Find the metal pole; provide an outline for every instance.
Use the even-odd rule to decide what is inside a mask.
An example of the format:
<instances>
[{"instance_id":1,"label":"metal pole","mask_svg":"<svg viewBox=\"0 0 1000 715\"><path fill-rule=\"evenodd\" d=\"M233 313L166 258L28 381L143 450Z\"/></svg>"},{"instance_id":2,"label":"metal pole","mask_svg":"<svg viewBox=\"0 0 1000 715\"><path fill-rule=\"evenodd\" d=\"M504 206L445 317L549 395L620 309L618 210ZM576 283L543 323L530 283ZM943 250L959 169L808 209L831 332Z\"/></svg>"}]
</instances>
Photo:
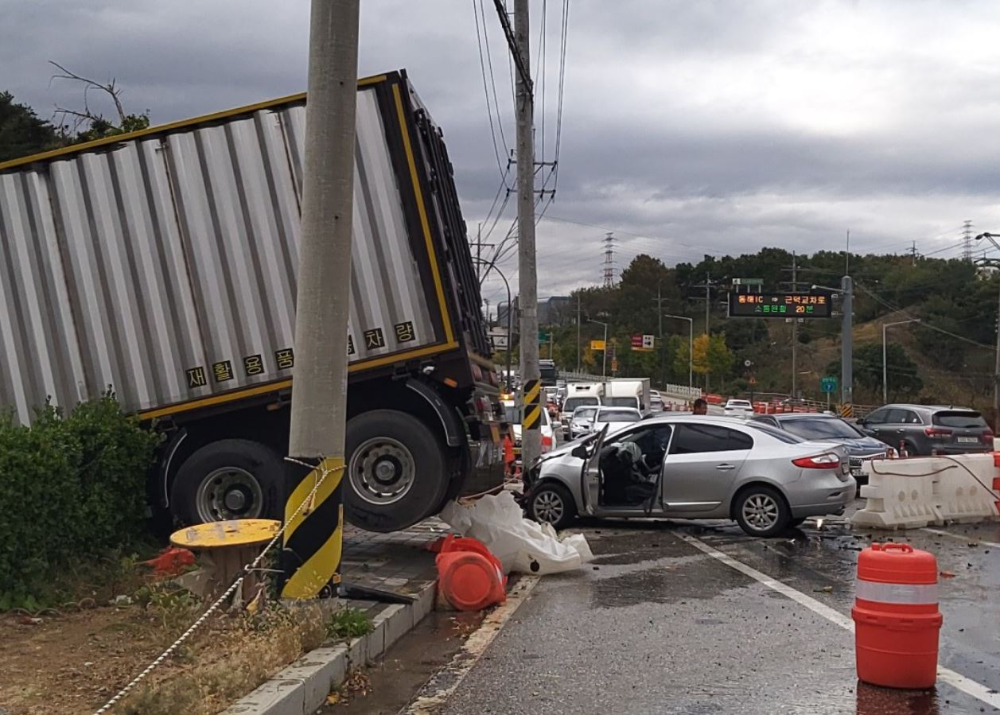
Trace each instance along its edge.
<instances>
[{"instance_id":1,"label":"metal pole","mask_svg":"<svg viewBox=\"0 0 1000 715\"><path fill-rule=\"evenodd\" d=\"M994 385L995 430L995 434L1000 434L1000 294L998 294L997 340L996 347Z\"/></svg>"},{"instance_id":2,"label":"metal pole","mask_svg":"<svg viewBox=\"0 0 1000 715\"><path fill-rule=\"evenodd\" d=\"M792 367L791 396L794 401L797 397L797 370L798 318L793 317L792 330ZM792 285L791 284L792 291L797 291L797 258L794 250L792 254L793 260L791 275Z\"/></svg>"},{"instance_id":3,"label":"metal pole","mask_svg":"<svg viewBox=\"0 0 1000 715\"><path fill-rule=\"evenodd\" d=\"M517 155L519 274L521 305L521 363L522 385L536 386L540 378L537 309L537 279L534 196L535 157L533 139L533 89L528 78L518 72L517 77ZM514 31L519 63L530 69L529 0L514 0ZM541 454L540 418L533 422L526 414L522 424L522 463L529 468ZM536 391L523 390L522 394L530 400L538 400Z\"/></svg>"},{"instance_id":4,"label":"metal pole","mask_svg":"<svg viewBox=\"0 0 1000 715\"><path fill-rule=\"evenodd\" d=\"M602 365L602 379L606 380L607 353L608 347L607 342L608 324L604 322L604 347Z\"/></svg>"},{"instance_id":5,"label":"metal pole","mask_svg":"<svg viewBox=\"0 0 1000 715\"><path fill-rule=\"evenodd\" d=\"M887 349L886 344L887 324L883 324L882 329L882 380L883 404L888 404L887 389Z\"/></svg>"},{"instance_id":6,"label":"metal pole","mask_svg":"<svg viewBox=\"0 0 1000 715\"><path fill-rule=\"evenodd\" d=\"M576 372L581 373L581 295L578 291L577 320L577 361Z\"/></svg>"},{"instance_id":7,"label":"metal pole","mask_svg":"<svg viewBox=\"0 0 1000 715\"><path fill-rule=\"evenodd\" d=\"M658 334L660 358L660 373L661 383L665 384L665 353L663 344L662 303L662 295L661 291L662 277L657 286L657 303L658 325Z\"/></svg>"},{"instance_id":8,"label":"metal pole","mask_svg":"<svg viewBox=\"0 0 1000 715\"><path fill-rule=\"evenodd\" d=\"M693 319L688 317L689 325L689 390L693 390Z\"/></svg>"},{"instance_id":9,"label":"metal pole","mask_svg":"<svg viewBox=\"0 0 1000 715\"><path fill-rule=\"evenodd\" d=\"M844 416L853 416L853 325L852 321L853 301L853 282L850 276L845 275L842 279L842 371L841 380L842 404L849 407L850 413Z\"/></svg>"},{"instance_id":10,"label":"metal pole","mask_svg":"<svg viewBox=\"0 0 1000 715\"><path fill-rule=\"evenodd\" d=\"M356 122L359 0L313 1L311 12L308 93L306 119L304 180L295 331L294 389L292 395L289 455L302 464L291 463L287 471L285 510L287 527L282 556L282 597L301 599L333 594L340 581L339 570L342 547L342 486L347 399L348 326L351 262ZM315 493L305 486L322 477L323 481Z\"/></svg>"}]
</instances>

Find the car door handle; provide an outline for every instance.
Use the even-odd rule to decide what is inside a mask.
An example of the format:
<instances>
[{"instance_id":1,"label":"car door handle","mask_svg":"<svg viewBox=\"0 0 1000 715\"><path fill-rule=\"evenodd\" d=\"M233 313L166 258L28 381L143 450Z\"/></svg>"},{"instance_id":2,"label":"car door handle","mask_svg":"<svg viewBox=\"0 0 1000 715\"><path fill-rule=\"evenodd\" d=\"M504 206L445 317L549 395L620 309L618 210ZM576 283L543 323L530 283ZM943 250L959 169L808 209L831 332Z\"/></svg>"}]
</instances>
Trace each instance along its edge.
<instances>
[{"instance_id":1,"label":"car door handle","mask_svg":"<svg viewBox=\"0 0 1000 715\"><path fill-rule=\"evenodd\" d=\"M720 471L730 471L736 468L733 464L724 463L722 464L718 464L715 468Z\"/></svg>"},{"instance_id":2,"label":"car door handle","mask_svg":"<svg viewBox=\"0 0 1000 715\"><path fill-rule=\"evenodd\" d=\"M895 431L899 434L901 434L905 433L905 430L901 428L902 429L898 429Z\"/></svg>"}]
</instances>

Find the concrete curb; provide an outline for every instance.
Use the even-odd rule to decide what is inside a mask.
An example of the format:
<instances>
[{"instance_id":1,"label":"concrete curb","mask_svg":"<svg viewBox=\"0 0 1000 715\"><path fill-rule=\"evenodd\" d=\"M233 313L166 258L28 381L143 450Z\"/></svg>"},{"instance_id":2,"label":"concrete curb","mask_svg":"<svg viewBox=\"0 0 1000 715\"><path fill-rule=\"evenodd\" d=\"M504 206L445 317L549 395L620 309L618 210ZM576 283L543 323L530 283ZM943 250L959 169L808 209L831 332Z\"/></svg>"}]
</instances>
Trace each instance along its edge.
<instances>
[{"instance_id":1,"label":"concrete curb","mask_svg":"<svg viewBox=\"0 0 1000 715\"><path fill-rule=\"evenodd\" d=\"M224 711L219 715L310 715L323 705L328 694L343 682L352 665L372 662L434 610L437 583L433 582L418 592L415 603L390 605L373 619L373 631L366 636L333 646L319 648L309 652Z\"/></svg>"}]
</instances>

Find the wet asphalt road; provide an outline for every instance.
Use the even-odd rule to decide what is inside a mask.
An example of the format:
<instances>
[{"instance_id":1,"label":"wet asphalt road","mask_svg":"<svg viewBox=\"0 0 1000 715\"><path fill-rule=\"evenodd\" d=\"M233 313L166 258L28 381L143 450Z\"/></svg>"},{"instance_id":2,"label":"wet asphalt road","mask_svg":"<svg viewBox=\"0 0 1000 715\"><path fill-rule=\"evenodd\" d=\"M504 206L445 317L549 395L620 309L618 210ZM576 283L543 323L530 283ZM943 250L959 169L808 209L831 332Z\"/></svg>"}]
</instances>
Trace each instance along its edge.
<instances>
[{"instance_id":1,"label":"wet asphalt road","mask_svg":"<svg viewBox=\"0 0 1000 715\"><path fill-rule=\"evenodd\" d=\"M598 559L583 572L544 577L444 707L443 713L551 714L620 713L704 715L722 713L774 715L780 713L883 715L944 715L998 711L993 707L944 683L928 694L890 691L857 683L852 633L700 551L682 539L685 534L849 616L853 598L853 580L858 553L871 539L848 531L841 520L827 521L820 530L813 521L785 539L763 540L748 538L734 526L707 527L678 523L598 522L583 528ZM1000 549L973 540L1000 542L1000 524L947 527L958 539L919 531L881 535L936 553L940 569L956 575L941 581L941 607L945 620L941 636L941 664L992 689L1000 689Z\"/></svg>"}]
</instances>

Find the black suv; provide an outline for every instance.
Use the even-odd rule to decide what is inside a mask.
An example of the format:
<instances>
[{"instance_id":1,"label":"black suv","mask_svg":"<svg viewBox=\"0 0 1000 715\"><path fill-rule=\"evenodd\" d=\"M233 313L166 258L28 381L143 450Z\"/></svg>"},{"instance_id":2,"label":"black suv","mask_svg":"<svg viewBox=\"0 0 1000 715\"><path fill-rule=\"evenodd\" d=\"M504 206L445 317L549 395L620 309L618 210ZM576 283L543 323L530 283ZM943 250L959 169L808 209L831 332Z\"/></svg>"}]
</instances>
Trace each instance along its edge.
<instances>
[{"instance_id":1,"label":"black suv","mask_svg":"<svg viewBox=\"0 0 1000 715\"><path fill-rule=\"evenodd\" d=\"M857 420L858 426L866 433L898 449L907 456L977 453L993 451L993 433L980 413L970 409L950 406L934 406L903 404L893 404L884 406Z\"/></svg>"}]
</instances>

